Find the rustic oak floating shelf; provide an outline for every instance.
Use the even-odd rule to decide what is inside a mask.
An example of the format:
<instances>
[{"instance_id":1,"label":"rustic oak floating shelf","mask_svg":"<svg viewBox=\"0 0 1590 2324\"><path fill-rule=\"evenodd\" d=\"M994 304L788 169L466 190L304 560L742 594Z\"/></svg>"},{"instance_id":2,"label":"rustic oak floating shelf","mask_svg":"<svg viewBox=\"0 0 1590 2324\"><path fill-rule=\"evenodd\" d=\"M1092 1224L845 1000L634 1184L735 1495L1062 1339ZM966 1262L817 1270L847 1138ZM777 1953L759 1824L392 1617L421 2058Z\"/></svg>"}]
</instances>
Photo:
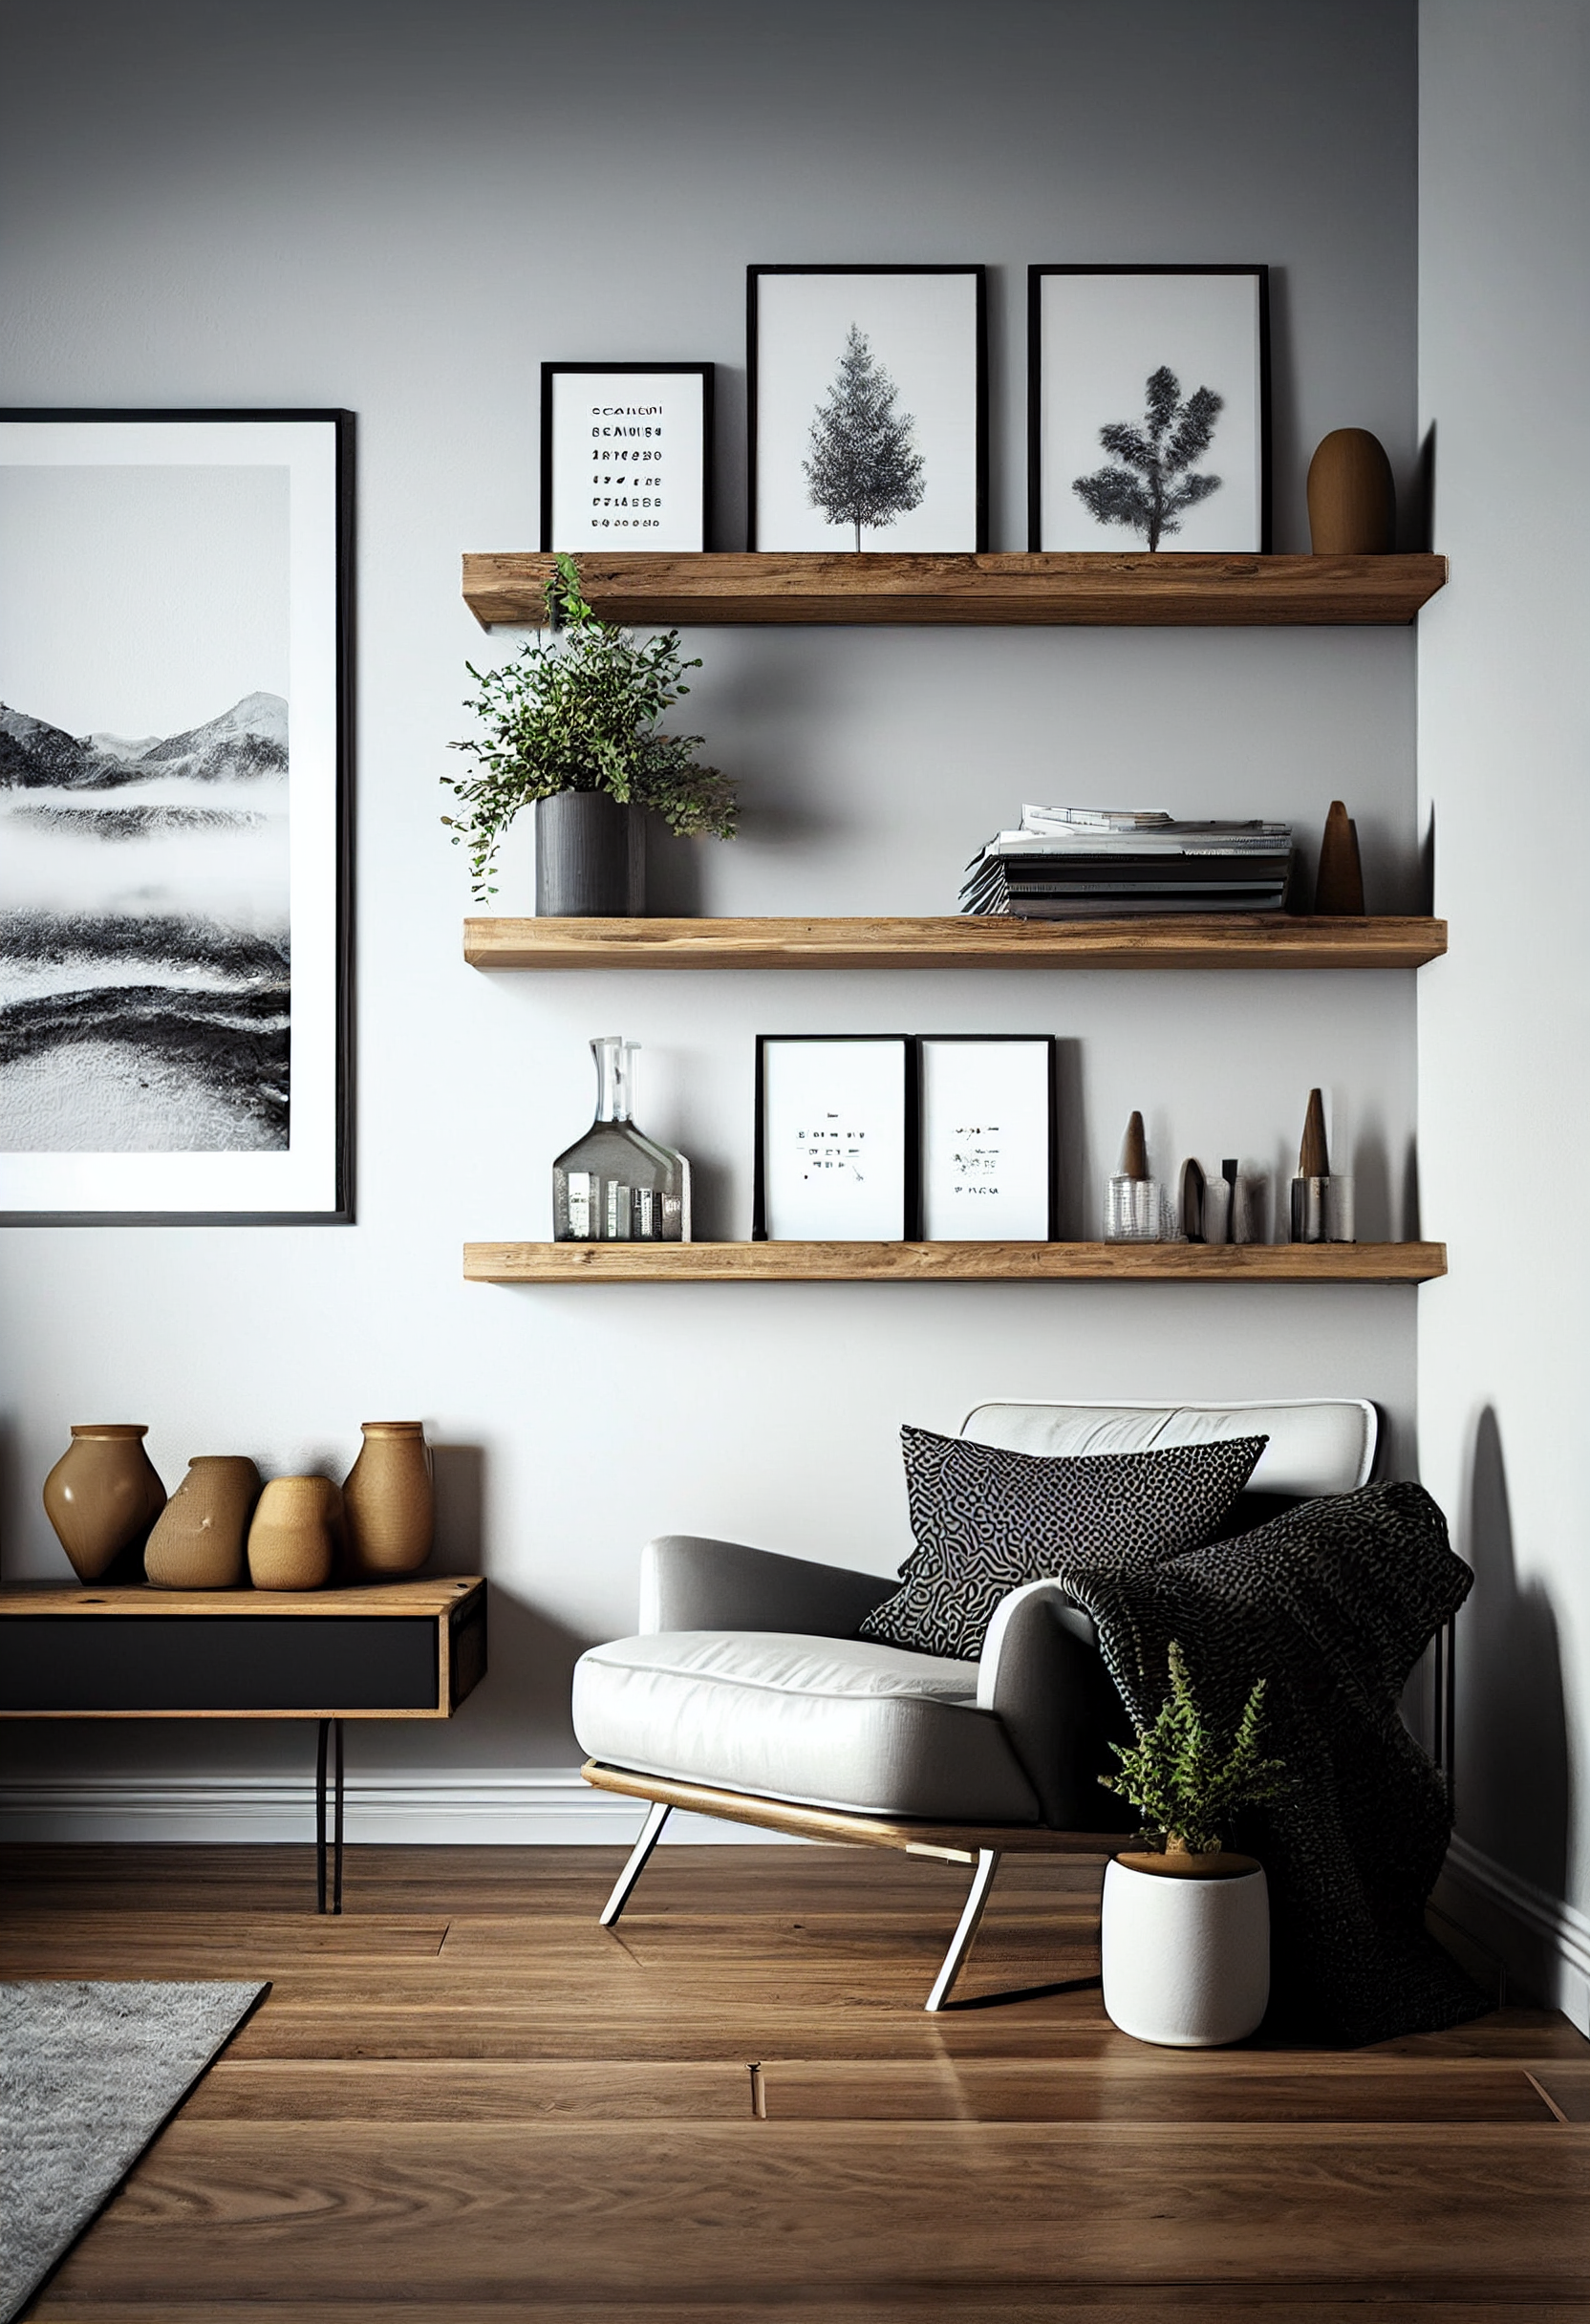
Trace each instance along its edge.
<instances>
[{"instance_id":1,"label":"rustic oak floating shelf","mask_svg":"<svg viewBox=\"0 0 1590 2324\"><path fill-rule=\"evenodd\" d=\"M807 1242L802 1241L621 1244L503 1242L465 1245L464 1280L489 1283L821 1281L838 1280L906 1281L1081 1280L1409 1283L1435 1279L1446 1274L1445 1245L1438 1243L1206 1246L1181 1243Z\"/></svg>"},{"instance_id":2,"label":"rustic oak floating shelf","mask_svg":"<svg viewBox=\"0 0 1590 2324\"><path fill-rule=\"evenodd\" d=\"M1183 626L1407 625L1446 581L1447 560L1431 553L1352 557L1153 553L847 554L837 553L605 553L583 551L578 560L585 594L604 618L641 625L806 624L1179 627ZM482 625L538 625L545 617L544 589L552 562L545 553L465 553L462 595Z\"/></svg>"},{"instance_id":3,"label":"rustic oak floating shelf","mask_svg":"<svg viewBox=\"0 0 1590 2324\"><path fill-rule=\"evenodd\" d=\"M1422 917L1348 918L1263 915L1172 916L1048 922L997 916L913 918L469 918L464 922L464 958L476 968L500 970L820 969L1415 969L1446 953L1447 922Z\"/></svg>"}]
</instances>

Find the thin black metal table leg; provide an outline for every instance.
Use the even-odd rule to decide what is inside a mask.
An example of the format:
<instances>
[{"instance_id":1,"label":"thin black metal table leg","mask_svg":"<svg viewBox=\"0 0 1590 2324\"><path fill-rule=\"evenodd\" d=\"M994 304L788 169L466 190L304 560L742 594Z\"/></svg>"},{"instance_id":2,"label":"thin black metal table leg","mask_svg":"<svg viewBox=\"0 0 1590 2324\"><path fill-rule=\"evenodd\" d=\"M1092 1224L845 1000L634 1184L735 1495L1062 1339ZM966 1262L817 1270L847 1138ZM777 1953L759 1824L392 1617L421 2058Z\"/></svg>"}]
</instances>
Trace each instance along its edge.
<instances>
[{"instance_id":1,"label":"thin black metal table leg","mask_svg":"<svg viewBox=\"0 0 1590 2324\"><path fill-rule=\"evenodd\" d=\"M344 1744L342 1720L338 1718L332 1722L334 1734L334 1795L333 1914L340 1917L342 1910L344 1819Z\"/></svg>"},{"instance_id":2,"label":"thin black metal table leg","mask_svg":"<svg viewBox=\"0 0 1590 2324\"><path fill-rule=\"evenodd\" d=\"M326 1820L327 1799L328 1748L330 1721L323 1719L319 1722L316 1771L316 1867L317 1911L323 1915L327 1908Z\"/></svg>"}]
</instances>

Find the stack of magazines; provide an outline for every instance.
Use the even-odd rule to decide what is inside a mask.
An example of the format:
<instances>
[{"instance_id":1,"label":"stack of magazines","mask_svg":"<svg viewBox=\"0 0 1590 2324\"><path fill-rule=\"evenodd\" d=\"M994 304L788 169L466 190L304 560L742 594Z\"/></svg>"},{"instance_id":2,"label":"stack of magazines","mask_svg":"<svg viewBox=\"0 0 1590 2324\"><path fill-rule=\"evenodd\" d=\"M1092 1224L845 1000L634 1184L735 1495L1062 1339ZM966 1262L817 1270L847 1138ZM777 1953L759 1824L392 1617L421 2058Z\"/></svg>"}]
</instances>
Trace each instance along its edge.
<instances>
[{"instance_id":1,"label":"stack of magazines","mask_svg":"<svg viewBox=\"0 0 1590 2324\"><path fill-rule=\"evenodd\" d=\"M969 867L959 902L963 913L1043 918L1083 918L1180 913L1275 912L1284 908L1292 859L1292 827L1267 822L1179 821L1161 811L1040 807L1024 806L1019 829L997 833Z\"/></svg>"}]
</instances>

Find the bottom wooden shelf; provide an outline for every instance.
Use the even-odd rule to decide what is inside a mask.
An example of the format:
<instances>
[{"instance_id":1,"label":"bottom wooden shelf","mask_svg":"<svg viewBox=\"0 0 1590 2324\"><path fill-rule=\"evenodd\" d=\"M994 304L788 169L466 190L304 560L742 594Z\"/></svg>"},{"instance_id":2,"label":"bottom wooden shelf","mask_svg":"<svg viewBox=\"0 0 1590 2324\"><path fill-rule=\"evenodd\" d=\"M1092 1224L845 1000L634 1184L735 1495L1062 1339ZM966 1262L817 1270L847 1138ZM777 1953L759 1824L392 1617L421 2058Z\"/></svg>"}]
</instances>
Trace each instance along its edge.
<instances>
[{"instance_id":1,"label":"bottom wooden shelf","mask_svg":"<svg viewBox=\"0 0 1590 2324\"><path fill-rule=\"evenodd\" d=\"M670 1243L491 1242L464 1246L465 1280L498 1283L890 1280L1080 1280L1330 1282L1420 1282L1446 1274L1446 1246L1435 1242L1208 1246L1186 1243L1023 1242L819 1242L769 1241Z\"/></svg>"}]
</instances>

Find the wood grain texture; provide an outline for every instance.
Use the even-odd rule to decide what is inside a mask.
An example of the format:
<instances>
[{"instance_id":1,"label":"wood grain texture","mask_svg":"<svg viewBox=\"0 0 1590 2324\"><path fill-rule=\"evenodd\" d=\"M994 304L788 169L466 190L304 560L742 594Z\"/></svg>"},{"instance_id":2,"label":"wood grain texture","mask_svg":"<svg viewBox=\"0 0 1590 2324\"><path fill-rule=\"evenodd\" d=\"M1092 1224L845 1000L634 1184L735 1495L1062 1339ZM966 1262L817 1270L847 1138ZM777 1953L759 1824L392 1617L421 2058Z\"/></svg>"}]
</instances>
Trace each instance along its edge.
<instances>
[{"instance_id":1,"label":"wood grain texture","mask_svg":"<svg viewBox=\"0 0 1590 2324\"><path fill-rule=\"evenodd\" d=\"M1407 625L1447 579L1447 559L1429 553L1355 557L1111 552L936 554L797 552L677 554L589 552L578 557L583 589L597 613L609 620L645 625L808 624L1171 627L1190 626ZM551 558L531 552L465 553L462 564L462 595L482 626L540 624Z\"/></svg>"},{"instance_id":2,"label":"wood grain texture","mask_svg":"<svg viewBox=\"0 0 1590 2324\"><path fill-rule=\"evenodd\" d=\"M1353 1282L1414 1283L1446 1274L1446 1246L1436 1242L1212 1246L1185 1243L1077 1242L810 1242L575 1243L504 1241L464 1245L464 1280L483 1283L925 1281Z\"/></svg>"},{"instance_id":3,"label":"wood grain texture","mask_svg":"<svg viewBox=\"0 0 1590 2324\"><path fill-rule=\"evenodd\" d=\"M1415 916L1351 919L1274 915L1224 915L1054 922L982 915L866 918L530 918L490 915L464 919L465 960L481 970L545 971L605 969L744 970L992 969L1272 970L1417 968L1446 954L1447 922Z\"/></svg>"},{"instance_id":4,"label":"wood grain texture","mask_svg":"<svg viewBox=\"0 0 1590 2324\"><path fill-rule=\"evenodd\" d=\"M18 1583L0 1588L0 1616L54 1615L255 1617L415 1617L451 1615L486 1588L481 1577L448 1577L299 1592L260 1591L250 1588L186 1591L140 1585L115 1588Z\"/></svg>"}]
</instances>

